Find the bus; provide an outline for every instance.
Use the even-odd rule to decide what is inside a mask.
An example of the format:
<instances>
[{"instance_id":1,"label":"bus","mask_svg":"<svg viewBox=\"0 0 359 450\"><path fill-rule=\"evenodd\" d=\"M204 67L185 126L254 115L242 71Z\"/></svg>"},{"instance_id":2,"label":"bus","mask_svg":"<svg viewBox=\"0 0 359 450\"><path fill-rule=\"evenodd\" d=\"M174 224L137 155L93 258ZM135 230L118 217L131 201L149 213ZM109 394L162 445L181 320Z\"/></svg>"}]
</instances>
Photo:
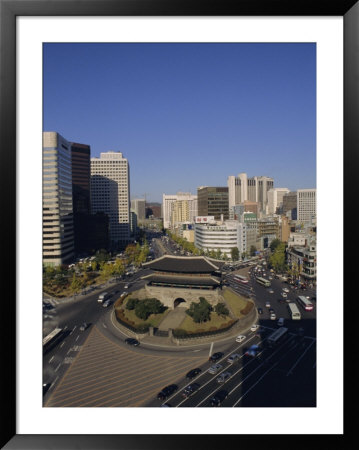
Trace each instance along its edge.
<instances>
[{"instance_id":1,"label":"bus","mask_svg":"<svg viewBox=\"0 0 359 450\"><path fill-rule=\"evenodd\" d=\"M261 277L257 277L256 280L258 283L266 287L270 287L271 286L271 282L270 281L266 279Z\"/></svg>"},{"instance_id":2,"label":"bus","mask_svg":"<svg viewBox=\"0 0 359 450\"><path fill-rule=\"evenodd\" d=\"M52 345L54 345L59 338L62 332L62 329L60 328L56 328L46 336L43 339L43 350L44 352L49 349Z\"/></svg>"},{"instance_id":3,"label":"bus","mask_svg":"<svg viewBox=\"0 0 359 450\"><path fill-rule=\"evenodd\" d=\"M247 277L240 275L234 275L234 279L239 282L245 284L249 283L248 282L248 281Z\"/></svg>"},{"instance_id":4,"label":"bus","mask_svg":"<svg viewBox=\"0 0 359 450\"><path fill-rule=\"evenodd\" d=\"M273 347L282 341L286 337L288 330L288 328L284 327L282 327L277 329L268 337L267 341L267 345L270 347Z\"/></svg>"},{"instance_id":5,"label":"bus","mask_svg":"<svg viewBox=\"0 0 359 450\"><path fill-rule=\"evenodd\" d=\"M298 296L297 300L299 304L300 305L307 311L312 311L314 307L311 301L309 300L304 296Z\"/></svg>"},{"instance_id":6,"label":"bus","mask_svg":"<svg viewBox=\"0 0 359 450\"><path fill-rule=\"evenodd\" d=\"M301 315L299 310L296 304L292 302L290 303L288 303L289 312L290 312L292 320L299 320L301 319Z\"/></svg>"}]
</instances>

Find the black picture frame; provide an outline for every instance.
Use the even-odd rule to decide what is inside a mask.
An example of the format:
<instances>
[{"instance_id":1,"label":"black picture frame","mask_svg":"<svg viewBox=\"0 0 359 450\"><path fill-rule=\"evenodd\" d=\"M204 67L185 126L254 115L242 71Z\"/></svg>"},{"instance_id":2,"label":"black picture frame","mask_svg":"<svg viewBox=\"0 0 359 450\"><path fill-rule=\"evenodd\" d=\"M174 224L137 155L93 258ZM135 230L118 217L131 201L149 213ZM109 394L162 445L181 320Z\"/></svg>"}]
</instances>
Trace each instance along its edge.
<instances>
[{"instance_id":1,"label":"black picture frame","mask_svg":"<svg viewBox=\"0 0 359 450\"><path fill-rule=\"evenodd\" d=\"M359 100L359 5L357 0L339 0L332 2L324 0L303 0L299 2L284 0L239 0L235 2L223 1L149 0L0 0L0 81L0 169L2 226L1 249L1 274L3 291L1 336L2 372L1 404L4 418L1 424L1 446L7 449L114 449L165 449L202 448L223 448L228 445L255 446L287 446L289 440L291 446L312 448L324 436L296 435L276 435L220 435L97 435L16 435L16 428L16 218L16 17L21 16L308 16L343 16L344 22L344 180L355 180L358 166ZM355 413L346 418L344 435L330 435L330 443L337 448L347 448L354 427ZM355 244L355 220L346 220L344 233L351 236L350 243L344 242L344 254L348 255ZM344 188L344 207L353 208L355 189L347 183ZM346 329L355 329L353 306L346 305L345 313ZM351 269L344 273L344 285L348 287L353 274ZM185 424L179 424L179 430L185 431ZM349 409L350 400L346 398L345 406ZM350 358L345 358L348 366Z\"/></svg>"}]
</instances>

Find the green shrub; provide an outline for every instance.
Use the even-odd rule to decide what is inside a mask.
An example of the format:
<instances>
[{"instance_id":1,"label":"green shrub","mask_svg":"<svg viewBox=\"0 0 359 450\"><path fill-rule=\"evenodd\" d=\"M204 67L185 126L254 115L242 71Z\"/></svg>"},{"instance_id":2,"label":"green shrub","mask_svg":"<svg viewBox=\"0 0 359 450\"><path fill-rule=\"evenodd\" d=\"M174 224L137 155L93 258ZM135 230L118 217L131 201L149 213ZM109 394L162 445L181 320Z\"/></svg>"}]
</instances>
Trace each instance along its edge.
<instances>
[{"instance_id":1,"label":"green shrub","mask_svg":"<svg viewBox=\"0 0 359 450\"><path fill-rule=\"evenodd\" d=\"M254 303L249 302L248 301L246 305L240 312L241 314L246 315L252 310L254 305L252 304Z\"/></svg>"},{"instance_id":2,"label":"green shrub","mask_svg":"<svg viewBox=\"0 0 359 450\"><path fill-rule=\"evenodd\" d=\"M128 299L128 300L126 304L126 309L129 310L133 310L135 309L137 304L138 304L139 300L135 298L132 298Z\"/></svg>"}]
</instances>

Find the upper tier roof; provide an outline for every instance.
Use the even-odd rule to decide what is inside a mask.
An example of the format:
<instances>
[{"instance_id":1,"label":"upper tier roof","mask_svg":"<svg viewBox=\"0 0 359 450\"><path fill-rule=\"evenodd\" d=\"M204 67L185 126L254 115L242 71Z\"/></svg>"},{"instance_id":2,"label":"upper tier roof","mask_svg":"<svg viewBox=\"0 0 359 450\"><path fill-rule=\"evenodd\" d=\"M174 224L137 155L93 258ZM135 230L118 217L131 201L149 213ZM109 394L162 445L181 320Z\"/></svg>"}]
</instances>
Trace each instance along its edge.
<instances>
[{"instance_id":1,"label":"upper tier roof","mask_svg":"<svg viewBox=\"0 0 359 450\"><path fill-rule=\"evenodd\" d=\"M152 269L156 271L166 272L195 273L211 273L218 270L221 264L216 263L218 262L211 261L207 258L202 256L194 257L184 257L168 255L165 255L147 263L143 263L143 267Z\"/></svg>"}]
</instances>

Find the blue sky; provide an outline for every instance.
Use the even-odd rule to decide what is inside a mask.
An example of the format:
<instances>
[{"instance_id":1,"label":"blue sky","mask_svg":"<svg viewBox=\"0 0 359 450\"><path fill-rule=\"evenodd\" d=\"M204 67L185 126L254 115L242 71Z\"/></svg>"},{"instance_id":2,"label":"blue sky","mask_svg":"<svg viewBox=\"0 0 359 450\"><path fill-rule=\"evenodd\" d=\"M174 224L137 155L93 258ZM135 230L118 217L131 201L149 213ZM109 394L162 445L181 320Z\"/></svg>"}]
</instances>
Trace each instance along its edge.
<instances>
[{"instance_id":1,"label":"blue sky","mask_svg":"<svg viewBox=\"0 0 359 450\"><path fill-rule=\"evenodd\" d=\"M147 196L147 201L162 202L162 193L173 194L179 191L196 194L198 186L227 186L227 176L245 172L250 176L263 175L274 177L274 187L286 187L292 190L316 187L316 44L44 44L44 131L57 131L67 140L90 145L92 157L109 150L121 151L130 163L131 198Z\"/></svg>"}]
</instances>

